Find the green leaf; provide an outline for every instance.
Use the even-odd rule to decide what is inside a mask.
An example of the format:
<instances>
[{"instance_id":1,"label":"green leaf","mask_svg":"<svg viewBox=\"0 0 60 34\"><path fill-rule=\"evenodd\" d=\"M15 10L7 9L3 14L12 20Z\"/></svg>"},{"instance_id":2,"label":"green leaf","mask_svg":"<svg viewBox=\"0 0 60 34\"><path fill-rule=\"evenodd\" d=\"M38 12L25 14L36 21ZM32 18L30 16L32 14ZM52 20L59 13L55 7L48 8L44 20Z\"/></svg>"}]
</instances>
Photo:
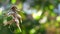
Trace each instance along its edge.
<instances>
[{"instance_id":1,"label":"green leaf","mask_svg":"<svg viewBox=\"0 0 60 34\"><path fill-rule=\"evenodd\" d=\"M31 29L30 32L30 34L33 34L37 31L35 29Z\"/></svg>"},{"instance_id":2,"label":"green leaf","mask_svg":"<svg viewBox=\"0 0 60 34\"><path fill-rule=\"evenodd\" d=\"M11 3L14 4L16 3L16 0L11 0Z\"/></svg>"},{"instance_id":3,"label":"green leaf","mask_svg":"<svg viewBox=\"0 0 60 34\"><path fill-rule=\"evenodd\" d=\"M51 10L55 8L54 7L53 5L49 5L49 7Z\"/></svg>"},{"instance_id":4,"label":"green leaf","mask_svg":"<svg viewBox=\"0 0 60 34\"><path fill-rule=\"evenodd\" d=\"M12 19L12 17L10 15L8 18L7 16L7 21L13 20Z\"/></svg>"}]
</instances>

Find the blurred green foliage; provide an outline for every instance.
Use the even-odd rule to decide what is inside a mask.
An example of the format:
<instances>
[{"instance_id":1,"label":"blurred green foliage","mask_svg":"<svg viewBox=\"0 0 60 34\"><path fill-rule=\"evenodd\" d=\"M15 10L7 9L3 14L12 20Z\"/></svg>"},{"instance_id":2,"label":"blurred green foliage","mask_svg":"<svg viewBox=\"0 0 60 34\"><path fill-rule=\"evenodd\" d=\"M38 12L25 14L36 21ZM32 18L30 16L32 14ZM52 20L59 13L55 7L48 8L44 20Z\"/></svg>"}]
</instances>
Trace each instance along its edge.
<instances>
[{"instance_id":1,"label":"blurred green foliage","mask_svg":"<svg viewBox=\"0 0 60 34\"><path fill-rule=\"evenodd\" d=\"M54 9L56 5L55 4L59 3L60 1L57 0L54 0L55 2L50 2L50 0L33 0L34 1L34 3L32 3L31 7L33 7L31 9L33 8L36 9L37 11L36 13L30 14L31 15L27 14L23 11L23 3L24 3L24 1L26 1L26 0L10 0L10 3L11 5L17 5L17 8L20 9L18 10L19 11L18 14L21 15L22 18L22 23L20 23L20 27L21 27L22 32L19 31L18 27L16 25L15 23L11 24L11 25L6 25L5 27L3 23L5 17L7 17L6 19L8 21L12 20L12 17L10 16L8 17L8 16L5 16L5 17L3 16L2 10L0 9L0 34L46 34L47 32L46 30L47 30L47 28L51 27L52 28L53 25L56 28L56 32L58 28L60 28L60 25L59 24L60 24L60 17L59 16L57 17L57 14L53 12ZM43 23L40 23L44 21L43 17L45 17L46 16L47 17L47 21ZM3 6L5 0L1 0L0 3L2 3ZM43 13L40 15L39 11ZM5 11L5 12L8 11L9 9ZM51 1L53 1L53 0L51 0ZM19 10L21 10L20 12ZM41 9L42 11L40 11ZM47 12L46 14L45 12ZM8 1L8 0L5 1ZM41 21L41 22L38 21ZM17 3L19 3L17 4ZM3 11L4 12L4 11ZM56 19L57 18L57 19ZM48 31L49 31L49 30Z\"/></svg>"}]
</instances>

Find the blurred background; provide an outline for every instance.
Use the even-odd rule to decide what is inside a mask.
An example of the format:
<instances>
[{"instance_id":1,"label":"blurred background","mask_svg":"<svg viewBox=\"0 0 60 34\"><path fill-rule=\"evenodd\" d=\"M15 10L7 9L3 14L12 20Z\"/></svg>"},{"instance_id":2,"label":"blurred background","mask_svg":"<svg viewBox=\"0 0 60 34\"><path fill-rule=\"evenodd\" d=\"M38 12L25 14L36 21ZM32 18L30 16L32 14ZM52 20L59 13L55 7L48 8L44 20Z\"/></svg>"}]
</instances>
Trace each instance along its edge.
<instances>
[{"instance_id":1,"label":"blurred background","mask_svg":"<svg viewBox=\"0 0 60 34\"><path fill-rule=\"evenodd\" d=\"M0 0L0 34L60 34L60 0ZM6 21L9 21L12 20L12 17L10 16L9 18L7 15L4 15L7 14L7 12L11 10L11 8L13 5L16 5L17 9L20 9L16 11L19 11L18 14L21 15L22 18L22 23L20 22L20 27L21 27L21 30L22 32L19 31L18 27L15 25L15 23L12 23L11 25L6 25L5 27L4 24L6 24ZM20 11L19 10L20 10ZM5 23L4 22L5 22ZM10 22L11 23L11 22Z\"/></svg>"}]
</instances>

